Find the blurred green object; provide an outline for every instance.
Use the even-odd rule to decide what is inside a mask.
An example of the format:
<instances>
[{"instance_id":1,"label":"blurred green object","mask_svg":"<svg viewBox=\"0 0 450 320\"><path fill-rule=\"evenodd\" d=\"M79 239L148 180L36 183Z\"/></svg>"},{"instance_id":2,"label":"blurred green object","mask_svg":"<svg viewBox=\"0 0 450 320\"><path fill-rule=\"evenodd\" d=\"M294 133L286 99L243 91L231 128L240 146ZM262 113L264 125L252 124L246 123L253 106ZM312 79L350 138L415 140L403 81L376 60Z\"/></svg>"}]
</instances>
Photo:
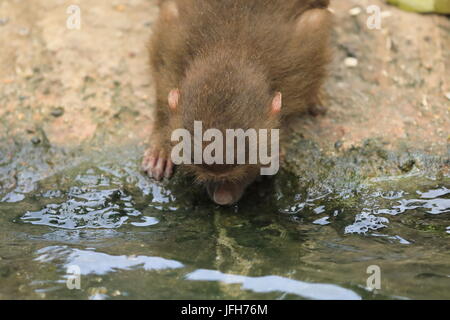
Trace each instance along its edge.
<instances>
[{"instance_id":1,"label":"blurred green object","mask_svg":"<svg viewBox=\"0 0 450 320\"><path fill-rule=\"evenodd\" d=\"M432 12L446 14L450 14L450 0L387 0L388 3L395 5L405 10L416 12L421 12L425 13L428 12Z\"/></svg>"}]
</instances>

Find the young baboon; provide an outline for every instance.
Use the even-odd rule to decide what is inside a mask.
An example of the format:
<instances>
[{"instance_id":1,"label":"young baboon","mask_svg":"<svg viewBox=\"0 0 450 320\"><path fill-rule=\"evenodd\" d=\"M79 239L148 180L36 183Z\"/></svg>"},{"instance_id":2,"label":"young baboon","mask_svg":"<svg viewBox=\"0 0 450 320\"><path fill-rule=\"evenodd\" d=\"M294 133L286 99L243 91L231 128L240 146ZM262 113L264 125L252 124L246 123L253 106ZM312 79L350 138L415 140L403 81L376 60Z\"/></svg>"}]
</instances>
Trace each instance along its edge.
<instances>
[{"instance_id":1,"label":"young baboon","mask_svg":"<svg viewBox=\"0 0 450 320\"><path fill-rule=\"evenodd\" d=\"M326 75L326 68L331 56L329 41L333 15L328 11L329 0L161 0L159 18L155 25L150 45L150 61L156 88L156 111L151 146L146 152L143 161L143 170L156 180L172 176L174 167L171 157L172 144L171 135L174 129L183 128L193 132L194 121L202 121L204 130L215 128L225 133L225 129L282 129L284 121L291 115L308 111L315 114L320 110L319 92ZM229 205L238 201L246 188L259 174L260 164L219 164L209 165L201 164L191 165L182 165L195 175L196 179L205 184L212 200L221 205Z\"/></svg>"}]
</instances>

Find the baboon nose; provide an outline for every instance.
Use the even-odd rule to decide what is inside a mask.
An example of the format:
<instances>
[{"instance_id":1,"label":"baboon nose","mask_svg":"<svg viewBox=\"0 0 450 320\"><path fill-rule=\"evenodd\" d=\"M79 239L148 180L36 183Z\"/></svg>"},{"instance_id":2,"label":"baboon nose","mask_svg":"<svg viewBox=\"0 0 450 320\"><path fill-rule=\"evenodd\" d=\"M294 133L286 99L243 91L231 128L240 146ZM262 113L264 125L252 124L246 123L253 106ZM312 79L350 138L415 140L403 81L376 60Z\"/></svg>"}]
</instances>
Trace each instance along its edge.
<instances>
[{"instance_id":1,"label":"baboon nose","mask_svg":"<svg viewBox=\"0 0 450 320\"><path fill-rule=\"evenodd\" d=\"M229 205L233 203L233 197L231 193L231 192L218 188L214 193L213 199L215 203L219 204L220 205Z\"/></svg>"}]
</instances>

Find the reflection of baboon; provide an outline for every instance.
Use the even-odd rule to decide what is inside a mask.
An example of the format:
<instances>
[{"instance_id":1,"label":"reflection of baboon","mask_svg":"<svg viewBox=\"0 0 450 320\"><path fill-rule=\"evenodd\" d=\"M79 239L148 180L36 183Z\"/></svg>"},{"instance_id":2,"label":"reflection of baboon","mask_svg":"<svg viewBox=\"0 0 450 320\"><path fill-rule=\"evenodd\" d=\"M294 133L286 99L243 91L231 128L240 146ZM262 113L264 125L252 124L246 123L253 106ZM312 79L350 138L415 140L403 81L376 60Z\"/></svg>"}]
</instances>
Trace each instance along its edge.
<instances>
[{"instance_id":1,"label":"reflection of baboon","mask_svg":"<svg viewBox=\"0 0 450 320\"><path fill-rule=\"evenodd\" d=\"M332 18L327 8L329 0L228 0L174 0L162 1L160 16L154 28L154 34L150 45L151 61L157 93L157 107L151 148L144 155L143 169L156 180L173 175L173 164L169 157L171 150L170 134L174 129L183 128L193 132L194 121L202 121L204 129L215 128L223 132L227 129L267 129L280 128L282 121L292 114L308 111L315 113L319 110L319 91L326 73L326 64L330 59L329 36ZM259 165L203 165L184 165L199 181L204 182L211 197L216 203L223 205L232 204L240 199L245 189L259 173Z\"/></svg>"}]
</instances>

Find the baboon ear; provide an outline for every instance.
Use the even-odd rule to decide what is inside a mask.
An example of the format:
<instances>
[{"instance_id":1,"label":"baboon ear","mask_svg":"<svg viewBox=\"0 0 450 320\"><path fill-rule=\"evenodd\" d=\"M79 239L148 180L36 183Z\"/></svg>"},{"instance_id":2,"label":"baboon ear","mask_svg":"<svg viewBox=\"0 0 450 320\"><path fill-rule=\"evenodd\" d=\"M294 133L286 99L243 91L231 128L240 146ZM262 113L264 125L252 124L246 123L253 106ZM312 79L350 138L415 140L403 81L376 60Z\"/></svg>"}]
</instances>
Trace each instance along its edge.
<instances>
[{"instance_id":1,"label":"baboon ear","mask_svg":"<svg viewBox=\"0 0 450 320\"><path fill-rule=\"evenodd\" d=\"M282 106L282 96L281 92L276 92L276 93L273 99L272 98L271 109L271 113L274 114L279 114L281 110Z\"/></svg>"},{"instance_id":2,"label":"baboon ear","mask_svg":"<svg viewBox=\"0 0 450 320\"><path fill-rule=\"evenodd\" d=\"M170 109L174 111L177 109L179 103L180 93L179 89L175 89L171 90L168 96L168 104Z\"/></svg>"},{"instance_id":3,"label":"baboon ear","mask_svg":"<svg viewBox=\"0 0 450 320\"><path fill-rule=\"evenodd\" d=\"M179 16L179 12L177 4L173 1L164 1L161 5L161 14L162 18L169 22L174 20L178 18Z\"/></svg>"},{"instance_id":4,"label":"baboon ear","mask_svg":"<svg viewBox=\"0 0 450 320\"><path fill-rule=\"evenodd\" d=\"M328 28L332 22L333 18L333 14L329 10L325 9L311 9L303 13L297 21L296 32L298 34L304 34L304 33L316 35L317 32L324 32L328 30Z\"/></svg>"}]
</instances>

